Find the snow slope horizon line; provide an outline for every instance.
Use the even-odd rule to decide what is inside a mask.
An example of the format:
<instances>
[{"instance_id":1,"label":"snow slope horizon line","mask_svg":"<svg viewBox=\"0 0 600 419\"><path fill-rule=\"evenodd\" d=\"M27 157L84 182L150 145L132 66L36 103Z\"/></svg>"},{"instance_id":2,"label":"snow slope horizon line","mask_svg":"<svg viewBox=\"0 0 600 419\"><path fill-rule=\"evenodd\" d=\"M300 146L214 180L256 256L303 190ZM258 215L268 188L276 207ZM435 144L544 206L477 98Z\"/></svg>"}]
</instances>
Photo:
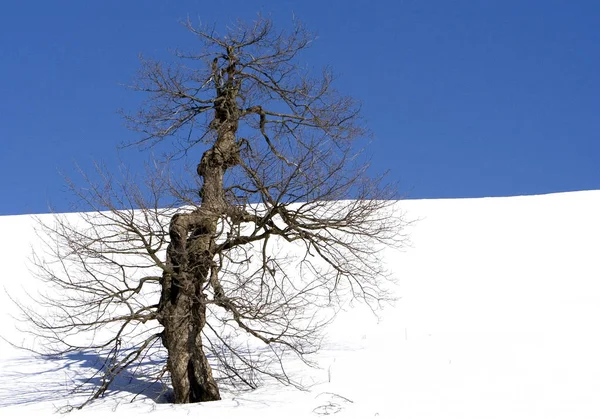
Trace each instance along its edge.
<instances>
[{"instance_id":1,"label":"snow slope horizon line","mask_svg":"<svg viewBox=\"0 0 600 419\"><path fill-rule=\"evenodd\" d=\"M409 202L458 201L462 202L467 201L497 200L533 199L562 196L587 195L599 193L600 195L600 189L590 189L586 190L565 191L520 195L498 196L466 197L438 198L412 198L408 197L396 200L396 203ZM66 211L62 212L47 212L11 214L0 214L0 220L12 217L33 217L56 216L83 213L96 211ZM339 200L342 201L349 201L347 200Z\"/></svg>"}]
</instances>

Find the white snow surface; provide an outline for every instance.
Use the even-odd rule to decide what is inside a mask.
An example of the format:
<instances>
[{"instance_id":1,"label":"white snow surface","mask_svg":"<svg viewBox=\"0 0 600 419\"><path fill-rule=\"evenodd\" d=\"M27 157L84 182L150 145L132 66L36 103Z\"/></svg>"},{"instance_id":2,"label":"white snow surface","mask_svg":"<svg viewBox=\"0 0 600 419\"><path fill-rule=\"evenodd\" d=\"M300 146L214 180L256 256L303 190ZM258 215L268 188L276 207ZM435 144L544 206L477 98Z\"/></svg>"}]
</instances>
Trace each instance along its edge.
<instances>
[{"instance_id":1,"label":"white snow surface","mask_svg":"<svg viewBox=\"0 0 600 419\"><path fill-rule=\"evenodd\" d=\"M407 229L412 244L402 250L390 250L385 259L399 281L394 289L398 300L375 317L363 306L346 307L327 331L327 343L316 359L321 368L291 365L291 372L306 383L314 383L306 392L272 383L250 393L224 393L221 401L190 405L159 404L143 396L130 403L132 396L125 386L69 417L128 418L139 415L164 418L188 417L250 418L317 418L327 415L339 418L587 418L600 418L600 190L523 197L400 201L395 204L408 220L418 220ZM80 358L47 360L15 348L0 339L0 418L55 417L59 408L67 403L70 384L93 361ZM40 283L32 276L27 260L36 241L34 219L29 216L4 216L0 218L0 259L2 268L0 296L0 335L18 344L24 337L13 317L19 313L9 297L24 298L26 292L40 291Z\"/></svg>"}]
</instances>

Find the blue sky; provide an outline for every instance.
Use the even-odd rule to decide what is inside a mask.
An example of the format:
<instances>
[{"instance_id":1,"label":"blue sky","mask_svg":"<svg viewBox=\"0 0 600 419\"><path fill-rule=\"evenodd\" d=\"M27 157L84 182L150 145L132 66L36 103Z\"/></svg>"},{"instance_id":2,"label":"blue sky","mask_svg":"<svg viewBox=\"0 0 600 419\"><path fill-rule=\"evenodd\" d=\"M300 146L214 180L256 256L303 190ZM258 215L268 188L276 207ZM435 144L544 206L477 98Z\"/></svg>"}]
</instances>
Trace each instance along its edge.
<instances>
[{"instance_id":1,"label":"blue sky","mask_svg":"<svg viewBox=\"0 0 600 419\"><path fill-rule=\"evenodd\" d=\"M71 198L58 171L71 172L75 163L89 170L93 160L103 160L110 166L117 165L116 145L136 137L125 129L117 109L134 109L143 97L121 86L131 81L138 66L138 54L168 58L168 47L194 47L195 40L177 21L188 16L222 27L237 18L253 19L258 11L272 17L278 27L288 27L294 14L319 36L307 57L313 66L331 65L338 75L337 89L362 101L363 114L375 138L369 150L374 165L399 183L401 192L411 198L437 198L521 195L600 188L600 1L517 0L304 1L149 1L4 1L0 7L0 122L0 215L47 212L49 202L59 211L68 211ZM119 157L135 168L145 157L131 149Z\"/></svg>"}]
</instances>

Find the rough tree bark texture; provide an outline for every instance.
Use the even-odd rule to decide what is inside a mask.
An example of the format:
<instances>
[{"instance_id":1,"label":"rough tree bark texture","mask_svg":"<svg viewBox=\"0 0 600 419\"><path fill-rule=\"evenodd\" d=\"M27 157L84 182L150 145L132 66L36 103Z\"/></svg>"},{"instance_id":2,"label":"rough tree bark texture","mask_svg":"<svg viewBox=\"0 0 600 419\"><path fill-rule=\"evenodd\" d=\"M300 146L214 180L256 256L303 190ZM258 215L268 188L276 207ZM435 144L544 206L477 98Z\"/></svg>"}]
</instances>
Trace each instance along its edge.
<instances>
[{"instance_id":1,"label":"rough tree bark texture","mask_svg":"<svg viewBox=\"0 0 600 419\"><path fill-rule=\"evenodd\" d=\"M236 139L240 111L236 103L237 85L235 78L235 57L232 50L228 50L226 61L228 65L223 73L218 67L216 59L213 65L213 76L217 87L214 105L214 119L211 125L217 134L214 144L205 151L197 168L198 175L203 179L203 185L200 192L201 204L197 210L187 214L176 214L171 220L169 233L171 242L167 250L167 266L172 270L163 274L161 298L158 311L158 318L164 329L162 336L163 343L168 352L167 366L171 376L175 403L188 403L219 400L220 394L202 344L202 330L206 323L206 296L203 290L215 268L213 260L219 218L229 210L225 200L223 181L226 170L239 162L239 149Z\"/></svg>"}]
</instances>

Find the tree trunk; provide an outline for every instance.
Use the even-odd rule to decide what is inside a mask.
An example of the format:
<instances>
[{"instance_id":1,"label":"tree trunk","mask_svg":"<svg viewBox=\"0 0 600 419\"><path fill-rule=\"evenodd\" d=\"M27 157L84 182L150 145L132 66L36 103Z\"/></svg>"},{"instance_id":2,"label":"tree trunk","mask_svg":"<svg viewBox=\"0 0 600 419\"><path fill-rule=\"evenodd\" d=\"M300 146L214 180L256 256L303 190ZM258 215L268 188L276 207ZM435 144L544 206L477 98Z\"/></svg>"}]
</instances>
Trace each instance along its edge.
<instances>
[{"instance_id":1,"label":"tree trunk","mask_svg":"<svg viewBox=\"0 0 600 419\"><path fill-rule=\"evenodd\" d=\"M209 246L210 236L202 233L201 223L207 219L199 212L175 215L171 221L170 232L171 242L167 250L167 263L173 272L163 274L161 300L159 306L159 320L164 327L162 338L163 344L168 352L167 366L171 375L175 403L191 403L205 401L220 400L220 394L202 345L202 330L206 322L206 297L202 292L210 267L211 260L206 253ZM190 229L193 234L188 238Z\"/></svg>"},{"instance_id":2,"label":"tree trunk","mask_svg":"<svg viewBox=\"0 0 600 419\"><path fill-rule=\"evenodd\" d=\"M187 214L176 214L171 221L169 233L171 241L167 249L167 268L162 279L162 289L157 318L164 327L162 341L168 353L167 367L171 375L175 403L187 403L220 400L220 393L202 345L202 330L206 323L206 296L203 291L212 272L216 267L213 261L216 235L219 219L229 211L224 192L224 174L228 168L239 164L240 158L236 135L240 113L236 103L237 83L234 78L235 72L235 57L229 55L228 78L221 86L221 73L214 67L215 82L218 86L215 104L215 117L211 125L217 131L217 138L212 147L205 151L197 168L198 174L204 181L200 192L201 204L197 210Z\"/></svg>"}]
</instances>

